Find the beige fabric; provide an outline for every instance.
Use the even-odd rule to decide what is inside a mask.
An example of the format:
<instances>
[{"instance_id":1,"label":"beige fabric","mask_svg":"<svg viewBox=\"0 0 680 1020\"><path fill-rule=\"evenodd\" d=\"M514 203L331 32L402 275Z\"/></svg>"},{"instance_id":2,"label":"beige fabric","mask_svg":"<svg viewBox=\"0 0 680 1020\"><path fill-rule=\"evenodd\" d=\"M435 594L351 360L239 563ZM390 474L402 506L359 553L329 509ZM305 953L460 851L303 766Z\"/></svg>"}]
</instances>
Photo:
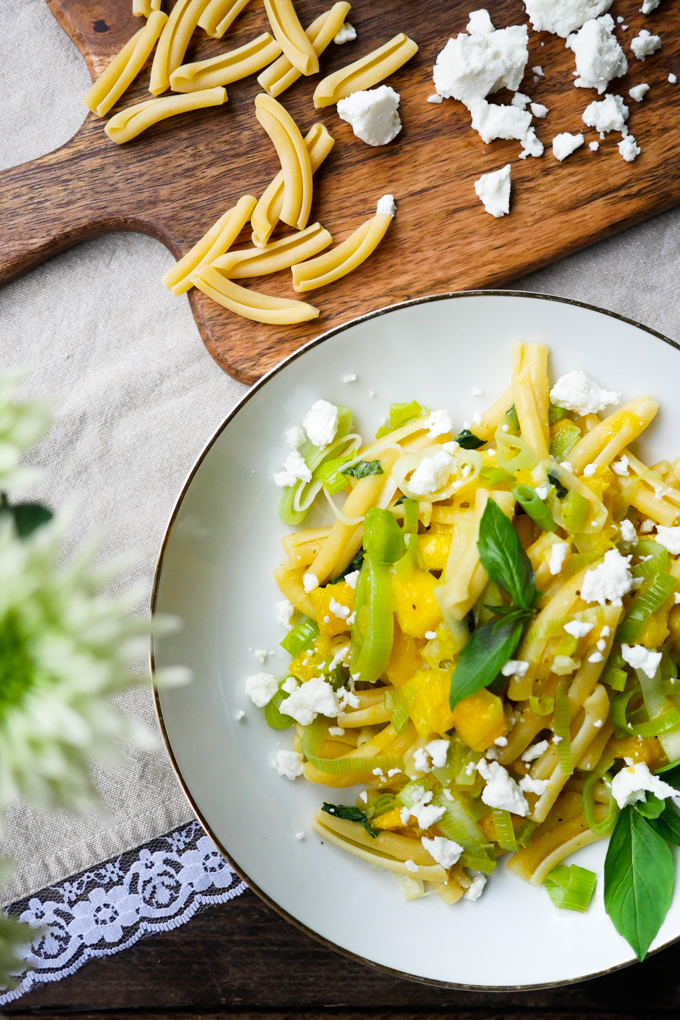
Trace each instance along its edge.
<instances>
[{"instance_id":1,"label":"beige fabric","mask_svg":"<svg viewBox=\"0 0 680 1020\"><path fill-rule=\"evenodd\" d=\"M246 389L223 374L204 351L185 298L171 298L159 281L173 260L158 242L135 235L112 235L71 250L0 292L0 365L36 364L25 392L62 398L55 428L33 458L46 472L39 494L56 507L78 493L82 499L75 537L96 528L102 535L105 556L139 549L143 558L134 575L150 583L163 528L185 475L210 434ZM20 805L10 814L0 855L11 852L18 862L14 877L4 891L4 901L24 895L158 835L191 817L163 751L145 755L127 749L122 766L98 771L98 781L109 812L108 819L76 819L57 813L47 819ZM0 19L3 58L0 62L0 168L33 158L64 142L83 120L80 100L90 83L82 59L51 17L44 0L1 0ZM680 266L679 213L672 212L517 283L515 287L573 297L619 311L677 338L680 331L680 303L676 298ZM129 710L153 722L151 698L145 693L126 700ZM550 153L531 163L538 178ZM598 158L605 175L610 154Z\"/></svg>"}]
</instances>

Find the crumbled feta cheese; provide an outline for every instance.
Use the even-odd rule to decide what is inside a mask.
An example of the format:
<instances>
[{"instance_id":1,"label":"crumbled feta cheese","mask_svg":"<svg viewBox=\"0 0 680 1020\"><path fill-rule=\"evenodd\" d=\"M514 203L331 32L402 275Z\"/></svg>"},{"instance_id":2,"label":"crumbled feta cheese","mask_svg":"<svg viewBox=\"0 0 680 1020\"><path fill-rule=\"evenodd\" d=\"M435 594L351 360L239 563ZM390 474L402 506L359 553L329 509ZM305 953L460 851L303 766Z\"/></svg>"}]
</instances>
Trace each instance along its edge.
<instances>
[{"instance_id":1,"label":"crumbled feta cheese","mask_svg":"<svg viewBox=\"0 0 680 1020\"><path fill-rule=\"evenodd\" d=\"M246 714L244 710L240 709L236 714L236 721L240 721L245 718Z\"/></svg>"},{"instance_id":2,"label":"crumbled feta cheese","mask_svg":"<svg viewBox=\"0 0 680 1020\"><path fill-rule=\"evenodd\" d=\"M427 102L433 104L441 104L443 101L443 97L435 93L427 97Z\"/></svg>"},{"instance_id":3,"label":"crumbled feta cheese","mask_svg":"<svg viewBox=\"0 0 680 1020\"><path fill-rule=\"evenodd\" d=\"M620 809L632 804L645 800L645 795L648 791L660 799L675 798L680 797L680 792L650 772L646 763L641 762L623 769L615 775L612 781L611 792Z\"/></svg>"},{"instance_id":4,"label":"crumbled feta cheese","mask_svg":"<svg viewBox=\"0 0 680 1020\"><path fill-rule=\"evenodd\" d=\"M593 141L589 143L589 149L592 151L597 151L599 148L599 142L597 141Z\"/></svg>"},{"instance_id":5,"label":"crumbled feta cheese","mask_svg":"<svg viewBox=\"0 0 680 1020\"><path fill-rule=\"evenodd\" d=\"M290 780L294 780L303 773L303 755L294 751L278 750L276 759L270 763L273 769L274 767L280 776L284 776Z\"/></svg>"},{"instance_id":6,"label":"crumbled feta cheese","mask_svg":"<svg viewBox=\"0 0 680 1020\"><path fill-rule=\"evenodd\" d=\"M532 72L536 75L540 77L544 77L544 72L541 66L540 65L536 65L531 68Z\"/></svg>"},{"instance_id":7,"label":"crumbled feta cheese","mask_svg":"<svg viewBox=\"0 0 680 1020\"><path fill-rule=\"evenodd\" d=\"M600 632L601 638L605 638L609 637L611 633L611 628L607 625L606 625L602 627Z\"/></svg>"},{"instance_id":8,"label":"crumbled feta cheese","mask_svg":"<svg viewBox=\"0 0 680 1020\"><path fill-rule=\"evenodd\" d=\"M550 391L550 401L557 406L584 415L601 411L610 404L618 405L621 394L603 389L596 383L587 377L583 371L577 370L566 374L560 377Z\"/></svg>"},{"instance_id":9,"label":"crumbled feta cheese","mask_svg":"<svg viewBox=\"0 0 680 1020\"><path fill-rule=\"evenodd\" d=\"M640 526L640 533L650 533L656 527L656 523L650 519L645 519Z\"/></svg>"},{"instance_id":10,"label":"crumbled feta cheese","mask_svg":"<svg viewBox=\"0 0 680 1020\"><path fill-rule=\"evenodd\" d=\"M411 859L405 861L405 865L408 871L414 873L418 873L419 869L418 865L413 862Z\"/></svg>"},{"instance_id":11,"label":"crumbled feta cheese","mask_svg":"<svg viewBox=\"0 0 680 1020\"><path fill-rule=\"evenodd\" d=\"M333 598L331 598L329 604L330 611L337 617L343 620L346 620L350 614L350 608L343 605Z\"/></svg>"},{"instance_id":12,"label":"crumbled feta cheese","mask_svg":"<svg viewBox=\"0 0 680 1020\"><path fill-rule=\"evenodd\" d=\"M675 592L674 595L674 603L679 605L680 601L680 592Z\"/></svg>"},{"instance_id":13,"label":"crumbled feta cheese","mask_svg":"<svg viewBox=\"0 0 680 1020\"><path fill-rule=\"evenodd\" d=\"M556 735L554 735L552 740L553 744L557 745L562 742L563 737Z\"/></svg>"},{"instance_id":14,"label":"crumbled feta cheese","mask_svg":"<svg viewBox=\"0 0 680 1020\"><path fill-rule=\"evenodd\" d=\"M662 658L662 652L655 652L648 649L641 645L629 645L625 643L621 645L621 654L625 662L629 664L632 668L642 670L649 679L653 679L656 673Z\"/></svg>"},{"instance_id":15,"label":"crumbled feta cheese","mask_svg":"<svg viewBox=\"0 0 680 1020\"><path fill-rule=\"evenodd\" d=\"M657 524L656 529L657 534L656 541L665 548L666 548L671 555L680 555L680 526L670 527L664 527Z\"/></svg>"},{"instance_id":16,"label":"crumbled feta cheese","mask_svg":"<svg viewBox=\"0 0 680 1020\"><path fill-rule=\"evenodd\" d=\"M527 762L533 761L540 757L548 748L548 740L543 740L526 749L521 756L522 761Z\"/></svg>"},{"instance_id":17,"label":"crumbled feta cheese","mask_svg":"<svg viewBox=\"0 0 680 1020\"><path fill-rule=\"evenodd\" d=\"M291 694L299 687L299 683L295 677L291 676L282 683L281 688L285 693Z\"/></svg>"},{"instance_id":18,"label":"crumbled feta cheese","mask_svg":"<svg viewBox=\"0 0 680 1020\"><path fill-rule=\"evenodd\" d=\"M646 83L643 83L634 87L629 90L629 95L635 102L641 102L645 95L649 90L650 86Z\"/></svg>"},{"instance_id":19,"label":"crumbled feta cheese","mask_svg":"<svg viewBox=\"0 0 680 1020\"><path fill-rule=\"evenodd\" d=\"M531 111L534 117L538 119L544 119L549 111L548 107L542 104L532 102L530 106Z\"/></svg>"},{"instance_id":20,"label":"crumbled feta cheese","mask_svg":"<svg viewBox=\"0 0 680 1020\"><path fill-rule=\"evenodd\" d=\"M299 841L301 841L305 839L305 831L301 831L295 834L295 838Z\"/></svg>"},{"instance_id":21,"label":"crumbled feta cheese","mask_svg":"<svg viewBox=\"0 0 680 1020\"><path fill-rule=\"evenodd\" d=\"M448 411L444 410L435 410L429 416L423 424L423 428L428 429L428 434L430 438L435 438L441 435L452 432L453 424Z\"/></svg>"},{"instance_id":22,"label":"crumbled feta cheese","mask_svg":"<svg viewBox=\"0 0 680 1020\"><path fill-rule=\"evenodd\" d=\"M464 848L454 841L441 836L436 836L431 839L424 837L421 838L421 842L424 848L428 851L435 861L443 867L448 869L458 862L461 855L464 851Z\"/></svg>"},{"instance_id":23,"label":"crumbled feta cheese","mask_svg":"<svg viewBox=\"0 0 680 1020\"><path fill-rule=\"evenodd\" d=\"M629 110L622 98L618 95L607 93L602 101L592 101L584 111L582 117L585 124L601 133L607 133L613 131L621 132L629 116Z\"/></svg>"},{"instance_id":24,"label":"crumbled feta cheese","mask_svg":"<svg viewBox=\"0 0 680 1020\"><path fill-rule=\"evenodd\" d=\"M333 40L335 44L342 45L350 41L356 40L357 36L356 28L346 21L335 36Z\"/></svg>"},{"instance_id":25,"label":"crumbled feta cheese","mask_svg":"<svg viewBox=\"0 0 680 1020\"><path fill-rule=\"evenodd\" d=\"M530 97L520 92L516 92L511 99L511 106L524 110L531 103Z\"/></svg>"},{"instance_id":26,"label":"crumbled feta cheese","mask_svg":"<svg viewBox=\"0 0 680 1020\"><path fill-rule=\"evenodd\" d=\"M569 551L569 543L557 542L550 547L550 555L548 563L550 574L554 576L559 574Z\"/></svg>"},{"instance_id":27,"label":"crumbled feta cheese","mask_svg":"<svg viewBox=\"0 0 680 1020\"><path fill-rule=\"evenodd\" d=\"M319 586L319 579L314 573L305 573L303 576L303 587L306 593L308 594Z\"/></svg>"},{"instance_id":28,"label":"crumbled feta cheese","mask_svg":"<svg viewBox=\"0 0 680 1020\"><path fill-rule=\"evenodd\" d=\"M431 494L442 488L455 468L455 463L452 457L447 452L440 450L431 457L423 457L410 479L408 483L409 488L414 494L424 496Z\"/></svg>"},{"instance_id":29,"label":"crumbled feta cheese","mask_svg":"<svg viewBox=\"0 0 680 1020\"><path fill-rule=\"evenodd\" d=\"M673 73L669 73L668 78L668 82L672 84L676 84L677 82L677 76Z\"/></svg>"},{"instance_id":30,"label":"crumbled feta cheese","mask_svg":"<svg viewBox=\"0 0 680 1020\"><path fill-rule=\"evenodd\" d=\"M358 376L354 373L348 373L342 377L342 382L348 384L356 381Z\"/></svg>"},{"instance_id":31,"label":"crumbled feta cheese","mask_svg":"<svg viewBox=\"0 0 680 1020\"><path fill-rule=\"evenodd\" d=\"M487 35L493 33L495 30L488 12L485 8L473 11L469 13L469 20L466 26L466 32L470 34L480 34Z\"/></svg>"},{"instance_id":32,"label":"crumbled feta cheese","mask_svg":"<svg viewBox=\"0 0 680 1020\"><path fill-rule=\"evenodd\" d=\"M392 141L401 130L402 124L398 111L400 96L391 86L382 85L374 89L356 91L346 98L338 101L336 109L340 118L350 124L356 137L373 147L385 145Z\"/></svg>"},{"instance_id":33,"label":"crumbled feta cheese","mask_svg":"<svg viewBox=\"0 0 680 1020\"><path fill-rule=\"evenodd\" d=\"M660 3L660 0L643 0L643 4L640 10L642 14L648 14L657 9Z\"/></svg>"},{"instance_id":34,"label":"crumbled feta cheese","mask_svg":"<svg viewBox=\"0 0 680 1020\"><path fill-rule=\"evenodd\" d=\"M567 461L560 462L560 466L570 473L573 473L573 467L571 463Z\"/></svg>"},{"instance_id":35,"label":"crumbled feta cheese","mask_svg":"<svg viewBox=\"0 0 680 1020\"><path fill-rule=\"evenodd\" d=\"M432 640L436 639L437 636L436 631L426 631L424 636L428 640Z\"/></svg>"},{"instance_id":36,"label":"crumbled feta cheese","mask_svg":"<svg viewBox=\"0 0 680 1020\"><path fill-rule=\"evenodd\" d=\"M418 794L411 808L406 807L401 809L401 820L403 825L407 824L409 817L415 817L418 825L421 829L425 829L429 828L441 819L445 813L445 809L431 804L432 796L432 792L421 789Z\"/></svg>"},{"instance_id":37,"label":"crumbled feta cheese","mask_svg":"<svg viewBox=\"0 0 680 1020\"><path fill-rule=\"evenodd\" d=\"M471 391L471 395L474 397L481 397L483 394L482 390L478 388L476 388Z\"/></svg>"},{"instance_id":38,"label":"crumbled feta cheese","mask_svg":"<svg viewBox=\"0 0 680 1020\"><path fill-rule=\"evenodd\" d=\"M618 149L623 159L628 162L632 162L640 154L641 150L640 146L637 145L635 137L633 135L629 134L618 143Z\"/></svg>"},{"instance_id":39,"label":"crumbled feta cheese","mask_svg":"<svg viewBox=\"0 0 680 1020\"><path fill-rule=\"evenodd\" d=\"M584 143L584 137L582 133L574 134L568 132L564 132L555 136L552 141L552 146L553 154L558 161L561 161L571 154Z\"/></svg>"},{"instance_id":40,"label":"crumbled feta cheese","mask_svg":"<svg viewBox=\"0 0 680 1020\"><path fill-rule=\"evenodd\" d=\"M347 585L355 591L358 579L360 572L359 570L355 570L345 575L344 580Z\"/></svg>"},{"instance_id":41,"label":"crumbled feta cheese","mask_svg":"<svg viewBox=\"0 0 680 1020\"><path fill-rule=\"evenodd\" d=\"M611 6L612 0L524 0L526 10L535 31L546 31L565 38L571 33L583 26L585 22L602 14Z\"/></svg>"},{"instance_id":42,"label":"crumbled feta cheese","mask_svg":"<svg viewBox=\"0 0 680 1020\"><path fill-rule=\"evenodd\" d=\"M264 664L268 654L266 650L255 650L253 653L254 657L261 663L259 664Z\"/></svg>"},{"instance_id":43,"label":"crumbled feta cheese","mask_svg":"<svg viewBox=\"0 0 680 1020\"><path fill-rule=\"evenodd\" d=\"M504 736L500 736L494 740L494 744L499 747L503 747L507 746L508 742L507 738Z\"/></svg>"},{"instance_id":44,"label":"crumbled feta cheese","mask_svg":"<svg viewBox=\"0 0 680 1020\"><path fill-rule=\"evenodd\" d=\"M541 796L545 791L548 784L547 780L534 779L528 775L519 780L519 788L525 793L532 793Z\"/></svg>"},{"instance_id":45,"label":"crumbled feta cheese","mask_svg":"<svg viewBox=\"0 0 680 1020\"><path fill-rule=\"evenodd\" d=\"M521 660L508 660L502 668L501 672L503 676L514 676L521 677L525 676L529 666L529 662Z\"/></svg>"},{"instance_id":46,"label":"crumbled feta cheese","mask_svg":"<svg viewBox=\"0 0 680 1020\"><path fill-rule=\"evenodd\" d=\"M588 662L595 664L605 661L603 656L598 650L588 657Z\"/></svg>"},{"instance_id":47,"label":"crumbled feta cheese","mask_svg":"<svg viewBox=\"0 0 680 1020\"><path fill-rule=\"evenodd\" d=\"M516 92L522 79L528 58L528 30L526 25L517 25L496 31L475 31L471 34L460 33L455 39L451 38L437 57L433 72L433 79L437 93L446 98L454 98L462 101L467 107L474 98L483 98L503 87ZM477 30L478 20L471 16L471 23Z\"/></svg>"},{"instance_id":48,"label":"crumbled feta cheese","mask_svg":"<svg viewBox=\"0 0 680 1020\"><path fill-rule=\"evenodd\" d=\"M602 719L598 719L593 722L593 727L598 729L602 727L603 723Z\"/></svg>"},{"instance_id":49,"label":"crumbled feta cheese","mask_svg":"<svg viewBox=\"0 0 680 1020\"><path fill-rule=\"evenodd\" d=\"M289 716L301 725L310 725L319 714L329 717L335 718L342 709L343 698L326 681L319 677L313 677L294 690L279 706L281 713Z\"/></svg>"},{"instance_id":50,"label":"crumbled feta cheese","mask_svg":"<svg viewBox=\"0 0 680 1020\"><path fill-rule=\"evenodd\" d=\"M276 603L277 617L278 622L289 630L291 629L290 621L295 610L289 600L284 598L284 599Z\"/></svg>"},{"instance_id":51,"label":"crumbled feta cheese","mask_svg":"<svg viewBox=\"0 0 680 1020\"><path fill-rule=\"evenodd\" d=\"M247 678L245 684L245 692L257 707L262 708L266 706L276 693L278 689L278 682L275 676L263 672Z\"/></svg>"},{"instance_id":52,"label":"crumbled feta cheese","mask_svg":"<svg viewBox=\"0 0 680 1020\"><path fill-rule=\"evenodd\" d=\"M632 575L629 569L631 556L623 556L616 548L605 552L603 563L593 569L586 572L581 587L581 598L587 603L596 602L604 607L608 601L615 606L620 606L622 602L622 597L631 590Z\"/></svg>"},{"instance_id":53,"label":"crumbled feta cheese","mask_svg":"<svg viewBox=\"0 0 680 1020\"><path fill-rule=\"evenodd\" d=\"M537 136L534 128L530 127L523 138L521 140L523 147L522 151L519 156L520 159L525 159L529 156L537 158L543 154L544 150L544 146Z\"/></svg>"},{"instance_id":54,"label":"crumbled feta cheese","mask_svg":"<svg viewBox=\"0 0 680 1020\"><path fill-rule=\"evenodd\" d=\"M377 767L372 770L372 774L376 776L382 777L384 774L382 769L378 767Z\"/></svg>"},{"instance_id":55,"label":"crumbled feta cheese","mask_svg":"<svg viewBox=\"0 0 680 1020\"><path fill-rule=\"evenodd\" d=\"M287 443L292 450L297 450L303 445L306 440L306 437L303 429L299 426L293 426L285 432L285 436Z\"/></svg>"},{"instance_id":56,"label":"crumbled feta cheese","mask_svg":"<svg viewBox=\"0 0 680 1020\"><path fill-rule=\"evenodd\" d=\"M637 59L643 61L649 56L661 48L661 39L659 35L654 35L645 29L642 29L638 35L631 42L631 49Z\"/></svg>"},{"instance_id":57,"label":"crumbled feta cheese","mask_svg":"<svg viewBox=\"0 0 680 1020\"><path fill-rule=\"evenodd\" d=\"M549 494L550 488L550 484L551 483L547 482L535 488L535 490L537 495L541 500L545 500Z\"/></svg>"},{"instance_id":58,"label":"crumbled feta cheese","mask_svg":"<svg viewBox=\"0 0 680 1020\"><path fill-rule=\"evenodd\" d=\"M482 894L489 877L481 873L475 876L470 886L463 895L463 898L472 901L476 901Z\"/></svg>"},{"instance_id":59,"label":"crumbled feta cheese","mask_svg":"<svg viewBox=\"0 0 680 1020\"><path fill-rule=\"evenodd\" d=\"M600 93L604 92L612 79L626 73L628 65L624 52L612 33L616 25L608 13L600 17L587 21L577 33L569 35L565 45L575 53L577 77L574 83L576 87L595 88Z\"/></svg>"},{"instance_id":60,"label":"crumbled feta cheese","mask_svg":"<svg viewBox=\"0 0 680 1020\"><path fill-rule=\"evenodd\" d=\"M607 644L605 639L601 637L596 643L596 647L598 651L603 652L606 648Z\"/></svg>"},{"instance_id":61,"label":"crumbled feta cheese","mask_svg":"<svg viewBox=\"0 0 680 1020\"><path fill-rule=\"evenodd\" d=\"M595 464L589 464L584 467L583 471L583 475L589 477L596 473L597 468Z\"/></svg>"},{"instance_id":62,"label":"crumbled feta cheese","mask_svg":"<svg viewBox=\"0 0 680 1020\"><path fill-rule=\"evenodd\" d=\"M324 400L317 400L312 406L303 421L303 425L312 444L318 447L323 447L331 443L335 437L337 430L339 418L338 407Z\"/></svg>"},{"instance_id":63,"label":"crumbled feta cheese","mask_svg":"<svg viewBox=\"0 0 680 1020\"><path fill-rule=\"evenodd\" d=\"M485 211L498 218L509 213L511 182L511 165L507 164L503 168L491 173L483 174L474 184L476 194L483 203Z\"/></svg>"},{"instance_id":64,"label":"crumbled feta cheese","mask_svg":"<svg viewBox=\"0 0 680 1020\"><path fill-rule=\"evenodd\" d=\"M376 209L376 215L388 215L392 217L396 216L396 203L392 194L384 194L378 201Z\"/></svg>"},{"instance_id":65,"label":"crumbled feta cheese","mask_svg":"<svg viewBox=\"0 0 680 1020\"><path fill-rule=\"evenodd\" d=\"M425 773L429 773L431 770L430 761L427 752L424 747L416 749L413 755L413 762L415 770Z\"/></svg>"},{"instance_id":66,"label":"crumbled feta cheese","mask_svg":"<svg viewBox=\"0 0 680 1020\"><path fill-rule=\"evenodd\" d=\"M629 461L628 457L624 455L618 461L614 461L611 465L612 471L619 476L628 477L629 475Z\"/></svg>"},{"instance_id":67,"label":"crumbled feta cheese","mask_svg":"<svg viewBox=\"0 0 680 1020\"><path fill-rule=\"evenodd\" d=\"M445 768L450 741L446 739L437 739L428 743L425 748L427 752L432 760L432 764L434 768Z\"/></svg>"},{"instance_id":68,"label":"crumbled feta cheese","mask_svg":"<svg viewBox=\"0 0 680 1020\"><path fill-rule=\"evenodd\" d=\"M595 624L573 620L565 624L563 629L571 636L578 639L588 634Z\"/></svg>"},{"instance_id":69,"label":"crumbled feta cheese","mask_svg":"<svg viewBox=\"0 0 680 1020\"><path fill-rule=\"evenodd\" d=\"M388 778L391 778L403 771L399 768L396 767L389 770L388 770L387 774Z\"/></svg>"},{"instance_id":70,"label":"crumbled feta cheese","mask_svg":"<svg viewBox=\"0 0 680 1020\"><path fill-rule=\"evenodd\" d=\"M335 726L331 726L328 730L330 736L335 737L340 737L344 735L346 731L343 727Z\"/></svg>"},{"instance_id":71,"label":"crumbled feta cheese","mask_svg":"<svg viewBox=\"0 0 680 1020\"><path fill-rule=\"evenodd\" d=\"M471 126L480 136L485 143L489 143L495 139L515 139L522 140L529 129L532 117L530 113L512 105L507 106L492 104L482 97L470 101L469 108L472 118Z\"/></svg>"},{"instance_id":72,"label":"crumbled feta cheese","mask_svg":"<svg viewBox=\"0 0 680 1020\"><path fill-rule=\"evenodd\" d=\"M275 473L273 477L276 485L282 488L296 485L298 480L307 483L311 481L312 475L311 471L298 451L292 451L285 460L282 472Z\"/></svg>"},{"instance_id":73,"label":"crumbled feta cheese","mask_svg":"<svg viewBox=\"0 0 680 1020\"><path fill-rule=\"evenodd\" d=\"M482 758L477 765L477 769L486 783L481 795L482 801L490 807L508 811L524 817L529 813L529 808L523 793L504 767L495 761L488 762Z\"/></svg>"}]
</instances>

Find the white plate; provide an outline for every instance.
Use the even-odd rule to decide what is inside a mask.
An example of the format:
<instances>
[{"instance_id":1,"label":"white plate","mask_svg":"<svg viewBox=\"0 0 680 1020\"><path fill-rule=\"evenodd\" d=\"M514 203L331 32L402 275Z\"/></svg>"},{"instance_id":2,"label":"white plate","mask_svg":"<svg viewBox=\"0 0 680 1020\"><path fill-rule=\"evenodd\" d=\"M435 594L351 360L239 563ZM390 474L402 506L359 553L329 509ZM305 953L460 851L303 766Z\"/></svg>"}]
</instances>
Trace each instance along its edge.
<instances>
[{"instance_id":1,"label":"white plate","mask_svg":"<svg viewBox=\"0 0 680 1020\"><path fill-rule=\"evenodd\" d=\"M260 895L290 920L344 953L407 977L471 988L522 988L575 981L633 962L633 954L604 913L601 876L593 902L585 915L554 909L544 889L531 887L499 866L480 901L447 906L435 894L407 904L392 877L327 843L310 830L309 818L324 799L352 803L358 790L338 791L280 777L270 766L278 746L291 747L291 731L274 732L244 694L244 678L263 669L248 649L278 649L263 668L281 675L289 658L278 646L283 635L273 604L281 598L271 576L282 557L280 539L287 529L277 519L278 490L271 479L287 454L283 430L301 421L312 402L320 397L351 407L362 436L372 437L391 403L414 399L431 408L446 407L460 427L492 402L509 385L512 341L522 337L549 345L551 377L579 368L626 400L646 392L659 399L661 408L641 447L649 463L680 454L680 403L677 398L678 347L658 334L608 313L562 300L514 293L487 292L443 296L386 309L325 335L291 357L251 389L206 447L178 502L161 555L155 591L155 610L180 616L184 630L155 644L157 665L185 664L195 672L194 684L158 695L159 715L178 776L198 816L229 860ZM680 893L677 887L674 901L653 947L657 948L680 936ZM576 855L579 864L601 873L607 841L601 841ZM341 382L348 372L358 375L355 383Z\"/></svg>"}]
</instances>

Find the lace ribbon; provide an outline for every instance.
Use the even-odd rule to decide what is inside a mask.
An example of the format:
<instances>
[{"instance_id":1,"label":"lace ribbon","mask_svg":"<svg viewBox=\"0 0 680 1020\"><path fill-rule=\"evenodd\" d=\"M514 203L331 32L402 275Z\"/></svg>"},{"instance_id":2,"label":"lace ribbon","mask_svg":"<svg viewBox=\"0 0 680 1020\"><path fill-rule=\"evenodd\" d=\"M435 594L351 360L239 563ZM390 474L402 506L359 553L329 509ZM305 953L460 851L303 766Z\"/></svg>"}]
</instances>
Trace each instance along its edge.
<instances>
[{"instance_id":1,"label":"lace ribbon","mask_svg":"<svg viewBox=\"0 0 680 1020\"><path fill-rule=\"evenodd\" d=\"M202 910L240 895L247 887L222 856L197 822L192 822L131 851L11 905L5 913L42 930L25 954L27 969L16 988L0 995L0 1007L15 1000L40 983L56 981L72 974L90 959L114 954L127 948L142 938L178 927Z\"/></svg>"}]
</instances>

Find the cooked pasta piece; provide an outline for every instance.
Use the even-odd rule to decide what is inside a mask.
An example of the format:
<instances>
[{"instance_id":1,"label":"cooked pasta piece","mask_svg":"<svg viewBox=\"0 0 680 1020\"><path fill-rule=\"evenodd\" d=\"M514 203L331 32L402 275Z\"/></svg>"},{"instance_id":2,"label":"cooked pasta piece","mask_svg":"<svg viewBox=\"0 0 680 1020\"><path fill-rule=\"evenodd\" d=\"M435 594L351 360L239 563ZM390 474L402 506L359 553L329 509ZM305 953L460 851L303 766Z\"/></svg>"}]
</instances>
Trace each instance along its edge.
<instances>
[{"instance_id":1,"label":"cooked pasta piece","mask_svg":"<svg viewBox=\"0 0 680 1020\"><path fill-rule=\"evenodd\" d=\"M263 247L267 244L272 233L281 218L281 212L283 208L285 184L283 168L273 180L260 198L253 212L252 219L253 232L252 237L253 244L257 247ZM333 148L335 141L322 123L315 123L304 138L304 142L308 150L312 175L314 174Z\"/></svg>"},{"instance_id":2,"label":"cooked pasta piece","mask_svg":"<svg viewBox=\"0 0 680 1020\"><path fill-rule=\"evenodd\" d=\"M100 117L104 116L117 102L143 67L159 37L168 18L165 13L156 9L149 12L147 24L133 36L94 83L82 100L85 106Z\"/></svg>"},{"instance_id":3,"label":"cooked pasta piece","mask_svg":"<svg viewBox=\"0 0 680 1020\"><path fill-rule=\"evenodd\" d=\"M514 404L519 422L522 438L532 450L540 462L548 457L550 439L548 413L549 400L548 395L547 362L548 352L546 346L541 344L516 342L513 349L513 394Z\"/></svg>"},{"instance_id":4,"label":"cooked pasta piece","mask_svg":"<svg viewBox=\"0 0 680 1020\"><path fill-rule=\"evenodd\" d=\"M270 22L273 34L293 66L306 76L317 73L319 69L318 57L297 16L292 0L264 0L265 9Z\"/></svg>"},{"instance_id":5,"label":"cooked pasta piece","mask_svg":"<svg viewBox=\"0 0 680 1020\"><path fill-rule=\"evenodd\" d=\"M160 11L161 7L161 0L132 0L132 12L134 16L143 16L148 18L155 11Z\"/></svg>"},{"instance_id":6,"label":"cooked pasta piece","mask_svg":"<svg viewBox=\"0 0 680 1020\"><path fill-rule=\"evenodd\" d=\"M221 38L238 15L246 7L250 0L210 0L210 1L198 20L198 25L205 30L208 35L214 38Z\"/></svg>"},{"instance_id":7,"label":"cooked pasta piece","mask_svg":"<svg viewBox=\"0 0 680 1020\"><path fill-rule=\"evenodd\" d=\"M226 85L249 76L269 64L281 53L281 48L269 33L265 32L241 47L220 55L204 60L182 65L170 74L170 85L174 92L185 93L221 85Z\"/></svg>"},{"instance_id":8,"label":"cooked pasta piece","mask_svg":"<svg viewBox=\"0 0 680 1020\"><path fill-rule=\"evenodd\" d=\"M281 218L284 222L301 230L306 226L311 206L312 194L312 173L309 152L304 140L294 120L281 104L264 92L256 96L255 102L257 119L268 134L275 147L281 164L284 181L284 193L281 214Z\"/></svg>"},{"instance_id":9,"label":"cooked pasta piece","mask_svg":"<svg viewBox=\"0 0 680 1020\"><path fill-rule=\"evenodd\" d=\"M222 215L210 229L185 256L178 261L162 278L163 284L176 296L186 293L193 285L190 279L191 274L198 271L225 253L235 241L248 221L257 200L252 196L246 195L241 197L235 206Z\"/></svg>"},{"instance_id":10,"label":"cooked pasta piece","mask_svg":"<svg viewBox=\"0 0 680 1020\"><path fill-rule=\"evenodd\" d=\"M304 322L319 316L319 310L310 305L296 300L278 298L240 287L229 280L218 271L206 265L202 270L192 274L191 281L193 285L222 306L245 318L264 323L286 325Z\"/></svg>"},{"instance_id":11,"label":"cooked pasta piece","mask_svg":"<svg viewBox=\"0 0 680 1020\"><path fill-rule=\"evenodd\" d=\"M230 279L244 279L268 275L291 267L297 263L316 254L332 243L332 235L319 224L315 223L299 233L281 239L263 248L254 248L228 253L218 258L211 263L214 269L218 270Z\"/></svg>"},{"instance_id":12,"label":"cooked pasta piece","mask_svg":"<svg viewBox=\"0 0 680 1020\"><path fill-rule=\"evenodd\" d=\"M402 33L400 33L387 43L342 69L326 77L318 84L314 93L314 104L317 109L332 105L355 92L371 88L403 66L418 50L418 45Z\"/></svg>"},{"instance_id":13,"label":"cooked pasta piece","mask_svg":"<svg viewBox=\"0 0 680 1020\"><path fill-rule=\"evenodd\" d=\"M107 135L117 144L123 144L133 139L153 125L172 116L195 110L222 105L227 101L227 92L222 86L183 96L167 97L149 100L135 105L121 111L109 120L105 128Z\"/></svg>"},{"instance_id":14,"label":"cooked pasta piece","mask_svg":"<svg viewBox=\"0 0 680 1020\"><path fill-rule=\"evenodd\" d=\"M659 404L650 397L643 396L637 398L615 411L589 431L582 438L569 452L569 461L576 472L581 472L585 466L591 463L598 465L609 465L646 428L656 415Z\"/></svg>"},{"instance_id":15,"label":"cooked pasta piece","mask_svg":"<svg viewBox=\"0 0 680 1020\"><path fill-rule=\"evenodd\" d=\"M177 0L160 37L151 69L149 91L156 96L169 89L171 73L181 66L192 35L209 0Z\"/></svg>"},{"instance_id":16,"label":"cooked pasta piece","mask_svg":"<svg viewBox=\"0 0 680 1020\"><path fill-rule=\"evenodd\" d=\"M330 10L320 15L305 31L317 56L319 58L343 26L351 5L343 1L334 4ZM301 76L301 72L293 65L287 56L283 54L258 77L258 82L271 96L276 97L292 85Z\"/></svg>"},{"instance_id":17,"label":"cooked pasta piece","mask_svg":"<svg viewBox=\"0 0 680 1020\"><path fill-rule=\"evenodd\" d=\"M384 236L393 219L393 213L378 212L358 228L343 242L330 252L293 267L293 283L295 291L304 292L330 284L350 273L365 261L374 251Z\"/></svg>"}]
</instances>

